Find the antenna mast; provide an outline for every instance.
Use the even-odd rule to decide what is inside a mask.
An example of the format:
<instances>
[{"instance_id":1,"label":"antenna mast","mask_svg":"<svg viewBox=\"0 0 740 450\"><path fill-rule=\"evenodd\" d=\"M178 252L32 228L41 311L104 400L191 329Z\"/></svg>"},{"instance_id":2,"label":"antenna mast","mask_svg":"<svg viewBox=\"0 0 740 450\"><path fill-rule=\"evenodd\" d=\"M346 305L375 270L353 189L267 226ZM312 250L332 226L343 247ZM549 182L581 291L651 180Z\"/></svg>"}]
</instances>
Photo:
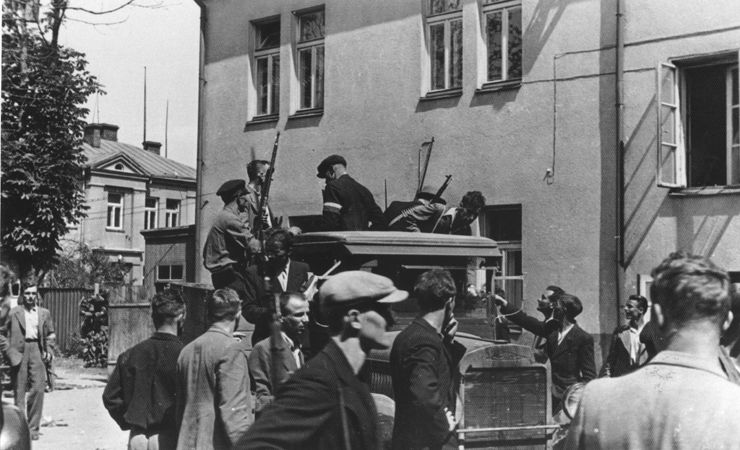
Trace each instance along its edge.
<instances>
[{"instance_id":1,"label":"antenna mast","mask_svg":"<svg viewBox=\"0 0 740 450\"><path fill-rule=\"evenodd\" d=\"M147 69L144 65L144 86L143 109L143 141L145 142L147 139L146 135L147 125L147 88L146 84L147 78Z\"/></svg>"},{"instance_id":2,"label":"antenna mast","mask_svg":"<svg viewBox=\"0 0 740 450\"><path fill-rule=\"evenodd\" d=\"M169 105L169 101L167 98L166 104L166 108L165 127L165 132L164 153L164 157L167 158L168 156L168 117Z\"/></svg>"}]
</instances>

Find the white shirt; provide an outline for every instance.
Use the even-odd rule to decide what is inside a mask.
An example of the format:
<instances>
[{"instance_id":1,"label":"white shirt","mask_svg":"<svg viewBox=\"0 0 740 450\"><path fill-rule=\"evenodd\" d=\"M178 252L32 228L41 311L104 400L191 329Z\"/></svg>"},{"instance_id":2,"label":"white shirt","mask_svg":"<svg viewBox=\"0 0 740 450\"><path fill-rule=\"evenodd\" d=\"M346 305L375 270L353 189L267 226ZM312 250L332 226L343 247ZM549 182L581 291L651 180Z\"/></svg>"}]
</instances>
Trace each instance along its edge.
<instances>
[{"instance_id":1,"label":"white shirt","mask_svg":"<svg viewBox=\"0 0 740 450\"><path fill-rule=\"evenodd\" d=\"M571 330L574 326L574 324L568 324L565 329L559 331L558 334L558 345L560 345L565 337Z\"/></svg>"},{"instance_id":2,"label":"white shirt","mask_svg":"<svg viewBox=\"0 0 740 450\"><path fill-rule=\"evenodd\" d=\"M37 307L33 307L30 311L24 308L25 320L25 339L38 339L38 326L39 322L38 315L38 311Z\"/></svg>"},{"instance_id":3,"label":"white shirt","mask_svg":"<svg viewBox=\"0 0 740 450\"><path fill-rule=\"evenodd\" d=\"M639 324L637 328L629 327L630 346L629 350L630 354L630 358L632 363L637 362L638 357L642 353L644 348L644 344L640 340L640 334L645 324L644 322Z\"/></svg>"},{"instance_id":4,"label":"white shirt","mask_svg":"<svg viewBox=\"0 0 740 450\"><path fill-rule=\"evenodd\" d=\"M295 360L297 369L303 367L303 356L300 347L294 345L294 342L283 332L281 332L284 341L288 344L292 354Z\"/></svg>"},{"instance_id":5,"label":"white shirt","mask_svg":"<svg viewBox=\"0 0 740 450\"><path fill-rule=\"evenodd\" d=\"M282 288L283 292L287 292L287 288L288 274L290 262L287 263L283 271L278 274L277 278Z\"/></svg>"}]
</instances>

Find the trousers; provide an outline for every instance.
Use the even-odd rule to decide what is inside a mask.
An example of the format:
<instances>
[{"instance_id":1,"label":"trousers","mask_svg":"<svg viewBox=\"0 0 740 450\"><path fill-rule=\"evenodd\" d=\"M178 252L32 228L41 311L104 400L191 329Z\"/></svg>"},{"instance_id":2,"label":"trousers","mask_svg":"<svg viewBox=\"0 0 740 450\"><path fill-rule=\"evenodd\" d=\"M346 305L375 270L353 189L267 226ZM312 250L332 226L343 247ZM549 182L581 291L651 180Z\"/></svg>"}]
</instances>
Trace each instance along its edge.
<instances>
[{"instance_id":1,"label":"trousers","mask_svg":"<svg viewBox=\"0 0 740 450\"><path fill-rule=\"evenodd\" d=\"M15 404L27 418L30 432L38 432L42 414L46 381L46 370L42 358L38 342L26 342L21 363L11 368L11 380L13 385ZM27 387L31 387L28 391L28 397L26 400Z\"/></svg>"}]
</instances>

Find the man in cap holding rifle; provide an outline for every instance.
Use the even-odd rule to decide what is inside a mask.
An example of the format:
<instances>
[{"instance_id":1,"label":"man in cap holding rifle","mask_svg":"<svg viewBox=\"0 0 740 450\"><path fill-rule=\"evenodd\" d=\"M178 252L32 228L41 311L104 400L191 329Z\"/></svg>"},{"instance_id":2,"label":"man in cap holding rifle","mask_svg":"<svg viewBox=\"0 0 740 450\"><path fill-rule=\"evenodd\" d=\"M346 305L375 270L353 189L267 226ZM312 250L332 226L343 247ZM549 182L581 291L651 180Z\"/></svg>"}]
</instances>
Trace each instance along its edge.
<instances>
[{"instance_id":1,"label":"man in cap holding rifle","mask_svg":"<svg viewBox=\"0 0 740 450\"><path fill-rule=\"evenodd\" d=\"M324 349L299 370L279 389L272 405L266 409L240 442L237 448L366 449L378 449L376 408L368 387L357 376L371 350L390 347L391 337L385 332L393 322L389 305L405 300L409 293L397 289L389 278L363 271L349 271L330 277L319 290L320 304L332 337Z\"/></svg>"}]
</instances>

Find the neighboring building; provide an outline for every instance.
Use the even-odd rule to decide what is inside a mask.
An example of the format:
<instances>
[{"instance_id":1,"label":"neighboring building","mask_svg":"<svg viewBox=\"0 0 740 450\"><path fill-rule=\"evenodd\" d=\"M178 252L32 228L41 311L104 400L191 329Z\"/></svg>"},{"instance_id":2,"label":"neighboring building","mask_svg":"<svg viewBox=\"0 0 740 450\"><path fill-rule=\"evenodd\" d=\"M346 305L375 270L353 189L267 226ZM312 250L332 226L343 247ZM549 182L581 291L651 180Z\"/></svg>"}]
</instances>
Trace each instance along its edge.
<instances>
[{"instance_id":1,"label":"neighboring building","mask_svg":"<svg viewBox=\"0 0 740 450\"><path fill-rule=\"evenodd\" d=\"M680 2L665 0L581 0L566 2L527 0L377 0L263 0L244 2L197 1L202 11L199 164L199 200L206 203L196 222L200 248L220 203L214 193L224 179L245 177L245 163L254 155L267 159L277 130L282 131L271 200L274 210L293 217L320 214L322 187L313 170L323 157L336 152L346 157L350 173L370 189L382 205L385 180L390 201L411 198L416 187L420 143L436 137L426 182L440 185L447 173L454 177L445 197L454 205L466 190L481 189L489 204L480 222L480 233L497 239L504 250L500 274L510 296L526 299L523 309L534 312L535 299L547 284L557 284L582 298L585 308L579 322L598 339L604 352L610 334L621 315L620 304L629 293L646 292L651 269L669 252L680 249L706 255L740 276L740 124L738 85L738 50L740 46L740 1ZM207 281L207 273L200 267L197 279Z\"/></svg>"},{"instance_id":2,"label":"neighboring building","mask_svg":"<svg viewBox=\"0 0 740 450\"><path fill-rule=\"evenodd\" d=\"M91 124L86 127L83 147L87 162L84 183L87 209L87 216L64 237L67 243L83 242L93 249L104 251L112 261L118 260L131 265L130 279L135 284L144 284L144 260L145 240L140 231L159 228L178 227L195 224L195 208L196 172L193 168L160 156L160 143L145 141L143 149L116 141L118 126L107 124ZM157 276L153 272L147 276Z\"/></svg>"},{"instance_id":3,"label":"neighboring building","mask_svg":"<svg viewBox=\"0 0 740 450\"><path fill-rule=\"evenodd\" d=\"M195 270L201 263L200 253L195 249L195 224L169 228L152 229L141 231L145 241L144 270L143 283L147 288L147 292L159 291L172 282L195 282Z\"/></svg>"}]
</instances>

